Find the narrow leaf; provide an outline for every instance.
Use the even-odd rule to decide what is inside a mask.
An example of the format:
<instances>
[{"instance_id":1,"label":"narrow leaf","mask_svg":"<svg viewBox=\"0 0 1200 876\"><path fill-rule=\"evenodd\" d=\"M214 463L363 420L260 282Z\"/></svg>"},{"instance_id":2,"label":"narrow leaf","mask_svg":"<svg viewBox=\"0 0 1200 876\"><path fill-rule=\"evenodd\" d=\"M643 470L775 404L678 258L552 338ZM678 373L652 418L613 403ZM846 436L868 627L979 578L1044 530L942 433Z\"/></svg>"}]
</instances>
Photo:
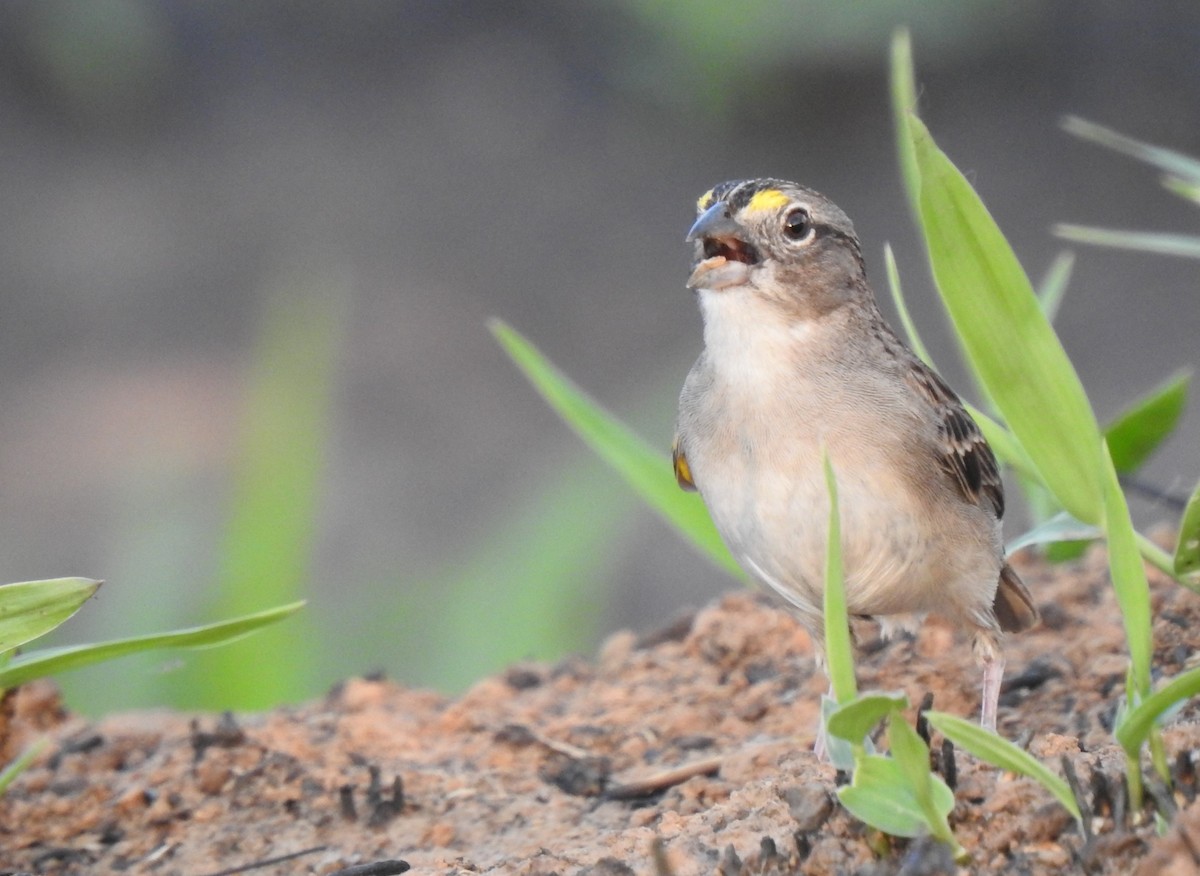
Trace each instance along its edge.
<instances>
[{"instance_id":1,"label":"narrow leaf","mask_svg":"<svg viewBox=\"0 0 1200 876\"><path fill-rule=\"evenodd\" d=\"M0 586L0 653L10 651L53 630L77 611L98 589L102 582L83 578L61 578L13 583Z\"/></svg>"},{"instance_id":2,"label":"narrow leaf","mask_svg":"<svg viewBox=\"0 0 1200 876\"><path fill-rule=\"evenodd\" d=\"M1000 768L1032 778L1049 791L1071 814L1078 822L1082 823L1082 815L1068 783L1027 752L992 732L952 714L935 711L926 711L925 716L929 723L953 743L978 758Z\"/></svg>"},{"instance_id":3,"label":"narrow leaf","mask_svg":"<svg viewBox=\"0 0 1200 876\"><path fill-rule=\"evenodd\" d=\"M1052 263L1038 288L1039 302L1048 321L1054 322L1066 292L1073 269L1075 255L1067 250L1059 254Z\"/></svg>"},{"instance_id":4,"label":"narrow leaf","mask_svg":"<svg viewBox=\"0 0 1200 876\"><path fill-rule=\"evenodd\" d=\"M1108 544L1110 574L1125 628L1131 664L1131 678L1134 690L1130 692L1140 698L1149 694L1151 685L1150 666L1153 652L1149 589L1145 571L1126 501L1105 444L1102 444L1107 474L1105 489L1106 532Z\"/></svg>"},{"instance_id":5,"label":"narrow leaf","mask_svg":"<svg viewBox=\"0 0 1200 876\"><path fill-rule=\"evenodd\" d=\"M1198 484L1187 504L1179 528L1179 540L1173 559L1173 568L1176 575L1191 577L1200 575L1200 484Z\"/></svg>"},{"instance_id":6,"label":"narrow leaf","mask_svg":"<svg viewBox=\"0 0 1200 876\"><path fill-rule=\"evenodd\" d=\"M36 678L90 665L141 651L172 648L205 648L237 640L263 627L279 621L298 611L306 603L297 602L222 622L170 632L134 637L98 643L39 650L19 655L0 670L0 689L6 689Z\"/></svg>"},{"instance_id":7,"label":"narrow leaf","mask_svg":"<svg viewBox=\"0 0 1200 876\"><path fill-rule=\"evenodd\" d=\"M909 125L921 175L920 218L936 283L973 371L1057 499L1081 521L1098 524L1103 514L1099 453L1100 432L1080 380L1034 295L1031 284L1004 237L969 183L940 150L920 120L910 116Z\"/></svg>"},{"instance_id":8,"label":"narrow leaf","mask_svg":"<svg viewBox=\"0 0 1200 876\"><path fill-rule=\"evenodd\" d=\"M954 804L953 795L940 778L936 779L931 773L928 747L900 713L893 712L889 715L888 732L891 752L907 782L933 836L954 848L957 858L961 852L946 819ZM935 793L938 785L947 790L945 794Z\"/></svg>"},{"instance_id":9,"label":"narrow leaf","mask_svg":"<svg viewBox=\"0 0 1200 876\"><path fill-rule=\"evenodd\" d=\"M1200 182L1194 182L1171 176L1168 176L1162 179L1163 186L1169 191L1185 199L1200 204Z\"/></svg>"},{"instance_id":10,"label":"narrow leaf","mask_svg":"<svg viewBox=\"0 0 1200 876\"><path fill-rule=\"evenodd\" d=\"M209 617L238 617L262 605L282 605L302 598L311 585L311 560L315 542L327 445L337 414L333 404L336 376L352 288L348 276L311 265L297 265L265 286L261 327L254 347L242 410L228 514L225 521L216 579L207 608ZM319 684L319 655L324 644L307 615L297 619L292 629L267 630L251 644L237 644L188 663L170 678L174 705L187 708L260 709L313 696Z\"/></svg>"},{"instance_id":11,"label":"narrow leaf","mask_svg":"<svg viewBox=\"0 0 1200 876\"><path fill-rule=\"evenodd\" d=\"M1176 705L1200 693L1200 667L1194 667L1176 676L1154 693L1144 699L1135 707L1124 712L1117 724L1114 735L1124 750L1133 758L1149 736L1160 717Z\"/></svg>"},{"instance_id":12,"label":"narrow leaf","mask_svg":"<svg viewBox=\"0 0 1200 876\"><path fill-rule=\"evenodd\" d=\"M830 502L823 604L825 641L829 676L834 697L839 704L850 702L857 694L844 585L841 549L841 533L837 483L833 467L827 452L823 452L825 476Z\"/></svg>"},{"instance_id":13,"label":"narrow leaf","mask_svg":"<svg viewBox=\"0 0 1200 876\"><path fill-rule=\"evenodd\" d=\"M1104 531L1098 527L1082 523L1064 511L1055 515L1036 526L1007 544L1006 553L1011 554L1025 547L1034 545L1081 541L1088 541L1103 537Z\"/></svg>"},{"instance_id":14,"label":"narrow leaf","mask_svg":"<svg viewBox=\"0 0 1200 876\"><path fill-rule=\"evenodd\" d=\"M1075 116L1067 116L1062 121L1062 126L1067 132L1140 160L1178 178L1200 184L1200 161L1182 153L1141 141L1106 127Z\"/></svg>"},{"instance_id":15,"label":"narrow leaf","mask_svg":"<svg viewBox=\"0 0 1200 876\"><path fill-rule=\"evenodd\" d=\"M910 34L906 28L894 32L891 43L890 70L891 100L898 156L902 180L914 219L919 216L920 171L909 128L909 119L917 112L917 92Z\"/></svg>"},{"instance_id":16,"label":"narrow leaf","mask_svg":"<svg viewBox=\"0 0 1200 876\"><path fill-rule=\"evenodd\" d=\"M1171 233L1108 229L1061 223L1054 226L1053 233L1063 239L1085 244L1189 258L1200 259L1200 237Z\"/></svg>"},{"instance_id":17,"label":"narrow leaf","mask_svg":"<svg viewBox=\"0 0 1200 876\"><path fill-rule=\"evenodd\" d=\"M1129 474L1138 469L1168 435L1174 430L1185 408L1191 376L1190 370L1175 375L1121 413L1104 431L1116 470L1121 474Z\"/></svg>"},{"instance_id":18,"label":"narrow leaf","mask_svg":"<svg viewBox=\"0 0 1200 876\"><path fill-rule=\"evenodd\" d=\"M715 564L741 581L746 577L727 550L698 495L680 490L672 472L670 460L649 446L631 430L589 397L551 364L531 343L502 321L494 319L489 322L489 328L504 350L548 403L591 449L618 472L635 492Z\"/></svg>"},{"instance_id":19,"label":"narrow leaf","mask_svg":"<svg viewBox=\"0 0 1200 876\"><path fill-rule=\"evenodd\" d=\"M895 711L902 711L908 707L909 702L906 694L898 691L890 693L864 693L836 709L828 718L826 724L827 730L833 735L858 745L883 718Z\"/></svg>"},{"instance_id":20,"label":"narrow leaf","mask_svg":"<svg viewBox=\"0 0 1200 876\"><path fill-rule=\"evenodd\" d=\"M885 244L884 251L886 272L892 299L906 336L908 344L915 354L927 365L936 369L929 353L920 337L906 305L893 252L889 244Z\"/></svg>"},{"instance_id":21,"label":"narrow leaf","mask_svg":"<svg viewBox=\"0 0 1200 876\"><path fill-rule=\"evenodd\" d=\"M44 736L36 739L24 749L20 755L0 770L0 795L4 794L7 789L18 776L28 768L48 745L48 738Z\"/></svg>"}]
</instances>

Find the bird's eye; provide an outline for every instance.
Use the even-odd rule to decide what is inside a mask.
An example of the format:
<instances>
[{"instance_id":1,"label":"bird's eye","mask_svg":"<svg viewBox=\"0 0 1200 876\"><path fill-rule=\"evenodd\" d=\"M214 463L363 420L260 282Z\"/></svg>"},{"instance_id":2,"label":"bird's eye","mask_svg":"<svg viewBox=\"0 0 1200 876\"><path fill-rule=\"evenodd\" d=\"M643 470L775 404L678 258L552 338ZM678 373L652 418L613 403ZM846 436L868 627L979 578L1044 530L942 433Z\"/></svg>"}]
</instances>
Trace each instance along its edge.
<instances>
[{"instance_id":1,"label":"bird's eye","mask_svg":"<svg viewBox=\"0 0 1200 876\"><path fill-rule=\"evenodd\" d=\"M812 222L808 211L802 208L795 208L788 212L784 218L783 228L786 236L792 240L800 240L808 236L812 230Z\"/></svg>"}]
</instances>

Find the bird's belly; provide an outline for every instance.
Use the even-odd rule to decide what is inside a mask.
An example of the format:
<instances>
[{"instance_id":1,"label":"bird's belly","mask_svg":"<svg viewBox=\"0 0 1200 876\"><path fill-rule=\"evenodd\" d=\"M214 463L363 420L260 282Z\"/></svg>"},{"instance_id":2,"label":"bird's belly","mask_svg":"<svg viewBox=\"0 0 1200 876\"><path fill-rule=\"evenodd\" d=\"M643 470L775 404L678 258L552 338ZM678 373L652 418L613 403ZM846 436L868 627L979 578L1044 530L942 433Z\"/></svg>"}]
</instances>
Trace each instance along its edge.
<instances>
[{"instance_id":1,"label":"bird's belly","mask_svg":"<svg viewBox=\"0 0 1200 876\"><path fill-rule=\"evenodd\" d=\"M790 458L783 466L766 464L747 458L725 461L735 469L716 486L704 490L704 497L719 531L744 567L807 615L820 615L823 598L829 512L829 498L819 452ZM838 474L842 551L848 609L853 614L890 614L936 610L941 576L930 565L929 539L918 511L903 485L884 482L874 475L878 469L867 466L865 478L857 478L841 470ZM815 459L817 464L804 465L800 458Z\"/></svg>"}]
</instances>

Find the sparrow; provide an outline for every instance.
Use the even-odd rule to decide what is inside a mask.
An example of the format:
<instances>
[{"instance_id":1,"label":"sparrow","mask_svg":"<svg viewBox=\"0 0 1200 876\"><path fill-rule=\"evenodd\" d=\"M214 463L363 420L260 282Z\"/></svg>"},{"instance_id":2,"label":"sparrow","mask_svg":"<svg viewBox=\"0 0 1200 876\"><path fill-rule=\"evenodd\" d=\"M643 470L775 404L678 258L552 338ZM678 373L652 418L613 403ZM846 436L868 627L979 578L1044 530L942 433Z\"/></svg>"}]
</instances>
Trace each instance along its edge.
<instances>
[{"instance_id":1,"label":"sparrow","mask_svg":"<svg viewBox=\"0 0 1200 876\"><path fill-rule=\"evenodd\" d=\"M838 488L847 612L879 620L884 633L915 628L932 612L973 633L973 651L983 670L981 725L995 731L1003 664L1001 635L1033 628L1039 617L1027 588L1005 559L1001 534L1004 494L996 460L980 430L952 389L910 350L885 323L867 279L859 240L847 215L819 192L776 178L724 182L702 195L686 241L694 245L694 264L686 285L696 293L703 321L704 348L682 387L672 456L679 486L699 492L720 534L742 568L788 603L823 657L823 593L829 506L822 454L829 453Z\"/></svg>"}]
</instances>

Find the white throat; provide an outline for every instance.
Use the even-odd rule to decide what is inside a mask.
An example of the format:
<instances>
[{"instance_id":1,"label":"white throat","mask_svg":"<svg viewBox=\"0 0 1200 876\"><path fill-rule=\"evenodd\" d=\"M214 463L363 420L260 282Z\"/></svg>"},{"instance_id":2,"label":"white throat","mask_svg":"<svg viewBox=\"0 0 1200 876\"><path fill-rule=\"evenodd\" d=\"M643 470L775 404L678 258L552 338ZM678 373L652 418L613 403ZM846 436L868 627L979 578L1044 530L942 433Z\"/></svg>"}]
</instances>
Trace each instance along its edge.
<instances>
[{"instance_id":1,"label":"white throat","mask_svg":"<svg viewBox=\"0 0 1200 876\"><path fill-rule=\"evenodd\" d=\"M717 291L701 289L699 293L700 306L704 322L704 337L707 360L724 381L768 388L780 377L795 376L793 370L796 352L810 341L816 327L808 321L789 320L749 287L734 287Z\"/></svg>"}]
</instances>

